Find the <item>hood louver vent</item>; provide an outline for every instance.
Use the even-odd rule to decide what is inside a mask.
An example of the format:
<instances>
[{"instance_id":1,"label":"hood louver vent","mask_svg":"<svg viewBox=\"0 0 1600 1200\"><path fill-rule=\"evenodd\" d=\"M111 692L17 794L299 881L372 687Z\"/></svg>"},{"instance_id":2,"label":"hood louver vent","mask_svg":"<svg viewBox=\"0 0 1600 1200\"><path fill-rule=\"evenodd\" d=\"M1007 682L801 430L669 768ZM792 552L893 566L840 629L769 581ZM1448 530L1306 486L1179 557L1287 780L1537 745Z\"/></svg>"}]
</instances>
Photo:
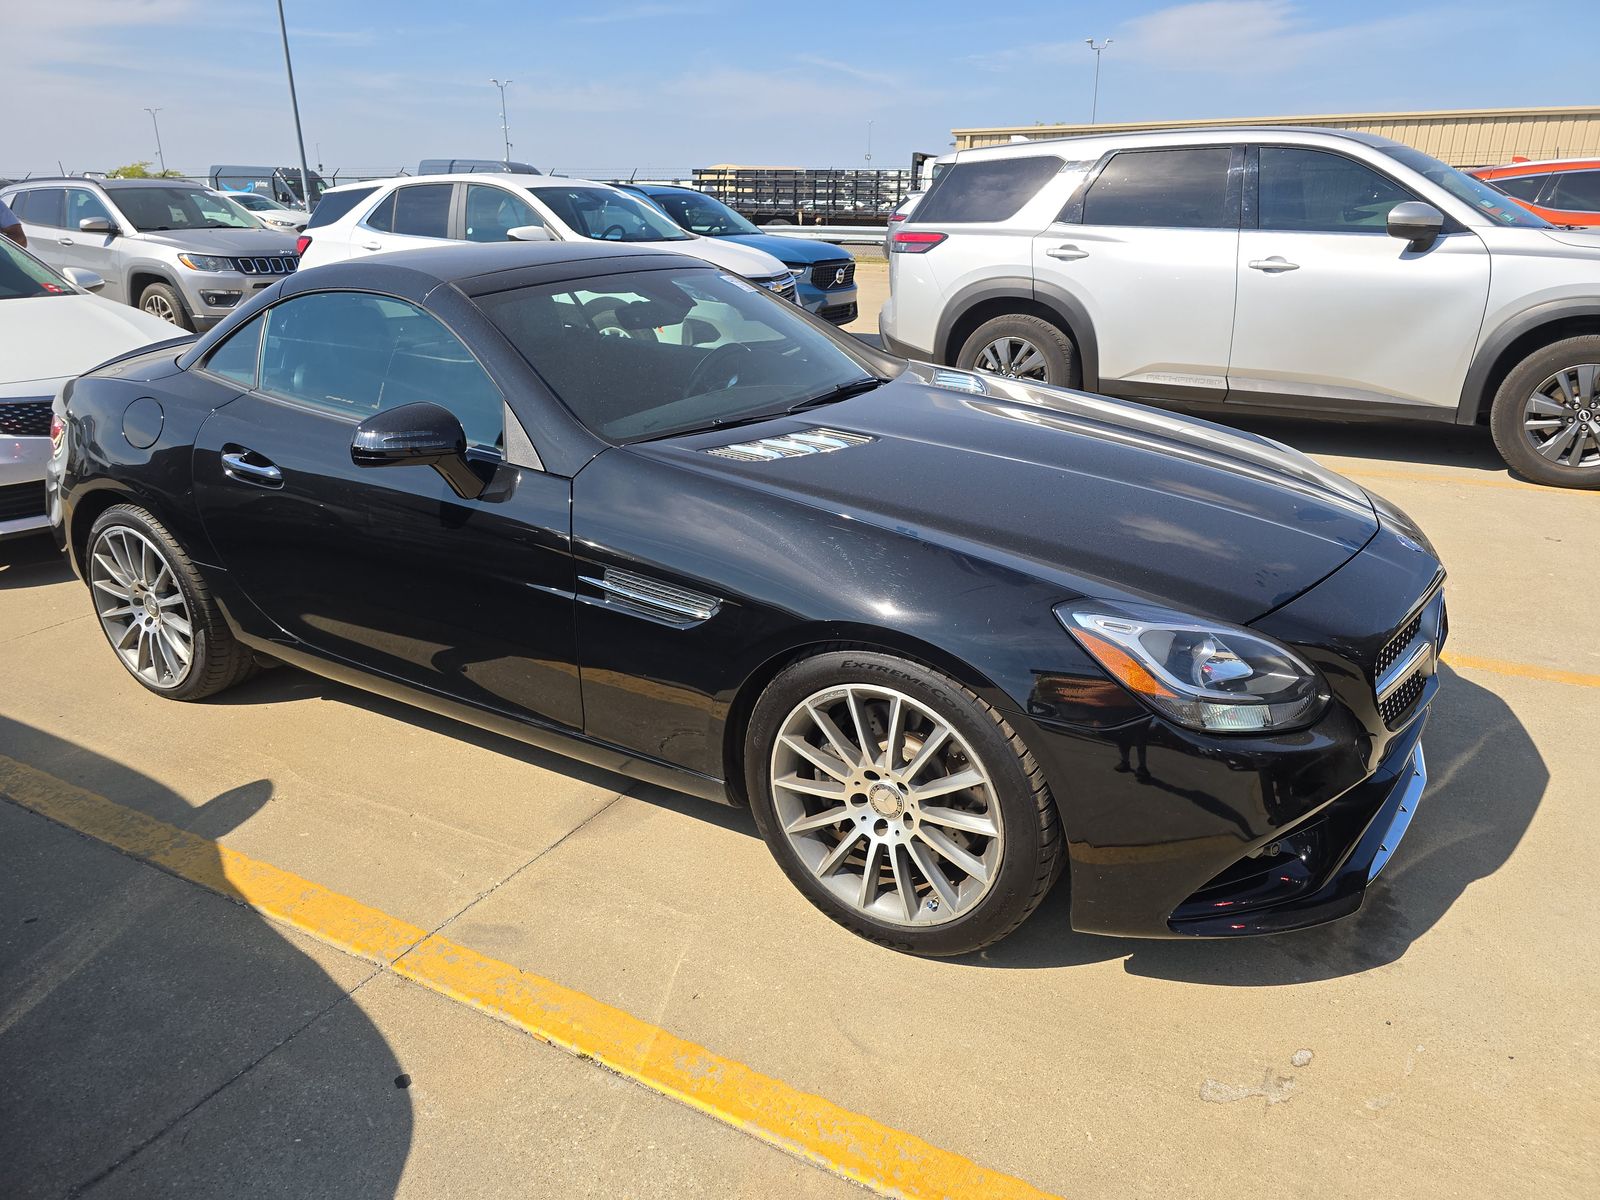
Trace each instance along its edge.
<instances>
[{"instance_id":1,"label":"hood louver vent","mask_svg":"<svg viewBox=\"0 0 1600 1200\"><path fill-rule=\"evenodd\" d=\"M874 441L870 436L821 428L816 428L800 432L712 448L706 452L719 457L745 462L770 461L784 458L831 452Z\"/></svg>"}]
</instances>

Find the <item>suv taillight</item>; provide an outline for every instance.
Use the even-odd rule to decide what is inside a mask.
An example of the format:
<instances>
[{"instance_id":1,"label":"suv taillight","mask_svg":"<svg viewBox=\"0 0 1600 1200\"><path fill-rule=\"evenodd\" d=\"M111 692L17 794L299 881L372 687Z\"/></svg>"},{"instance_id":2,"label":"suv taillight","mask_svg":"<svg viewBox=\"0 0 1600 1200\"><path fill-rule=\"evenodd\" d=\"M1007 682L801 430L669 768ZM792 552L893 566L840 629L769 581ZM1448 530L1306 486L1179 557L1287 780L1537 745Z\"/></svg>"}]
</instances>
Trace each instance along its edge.
<instances>
[{"instance_id":1,"label":"suv taillight","mask_svg":"<svg viewBox=\"0 0 1600 1200\"><path fill-rule=\"evenodd\" d=\"M907 218L907 214L900 212L892 212L888 218L888 222L892 224L898 222L904 222Z\"/></svg>"},{"instance_id":2,"label":"suv taillight","mask_svg":"<svg viewBox=\"0 0 1600 1200\"><path fill-rule=\"evenodd\" d=\"M59 415L52 413L49 429L49 436L51 441L53 454L59 454L63 446L66 430L65 424Z\"/></svg>"},{"instance_id":3,"label":"suv taillight","mask_svg":"<svg viewBox=\"0 0 1600 1200\"><path fill-rule=\"evenodd\" d=\"M297 256L303 256L304 252L312 243L313 239L310 235L302 234L297 238L296 245L296 252Z\"/></svg>"},{"instance_id":4,"label":"suv taillight","mask_svg":"<svg viewBox=\"0 0 1600 1200\"><path fill-rule=\"evenodd\" d=\"M899 230L893 233L891 241L891 252L917 254L926 253L947 239L947 234L939 232L929 232L909 230Z\"/></svg>"}]
</instances>

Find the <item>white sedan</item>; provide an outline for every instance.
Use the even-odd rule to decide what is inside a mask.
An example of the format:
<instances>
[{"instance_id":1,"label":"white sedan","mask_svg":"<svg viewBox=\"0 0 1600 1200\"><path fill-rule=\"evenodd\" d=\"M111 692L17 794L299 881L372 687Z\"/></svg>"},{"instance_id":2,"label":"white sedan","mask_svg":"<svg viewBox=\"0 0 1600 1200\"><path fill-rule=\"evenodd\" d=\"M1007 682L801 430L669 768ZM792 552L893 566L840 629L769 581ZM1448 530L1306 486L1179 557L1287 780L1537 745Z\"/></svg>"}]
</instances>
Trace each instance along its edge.
<instances>
[{"instance_id":1,"label":"white sedan","mask_svg":"<svg viewBox=\"0 0 1600 1200\"><path fill-rule=\"evenodd\" d=\"M118 355L157 342L174 340L175 327L140 310L89 294L104 283L94 272L72 268L62 275L0 235L0 540L44 530L50 525L46 504L45 473L50 456L53 402L65 382Z\"/></svg>"}]
</instances>

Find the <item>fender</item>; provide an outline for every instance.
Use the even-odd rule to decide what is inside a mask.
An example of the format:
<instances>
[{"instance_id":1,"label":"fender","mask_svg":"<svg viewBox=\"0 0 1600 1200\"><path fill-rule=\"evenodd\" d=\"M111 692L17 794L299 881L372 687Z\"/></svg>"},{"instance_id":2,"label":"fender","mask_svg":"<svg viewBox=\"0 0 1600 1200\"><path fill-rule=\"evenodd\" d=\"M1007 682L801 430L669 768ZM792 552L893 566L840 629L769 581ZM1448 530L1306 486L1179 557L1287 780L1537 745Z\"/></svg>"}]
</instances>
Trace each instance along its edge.
<instances>
[{"instance_id":1,"label":"fender","mask_svg":"<svg viewBox=\"0 0 1600 1200\"><path fill-rule=\"evenodd\" d=\"M1494 368L1505 351L1520 338L1542 326L1576 317L1600 318L1600 296L1592 298L1579 298L1550 301L1533 306L1505 321L1481 341L1467 372L1458 404L1455 419L1457 424L1476 424L1480 407L1484 400Z\"/></svg>"},{"instance_id":2,"label":"fender","mask_svg":"<svg viewBox=\"0 0 1600 1200\"><path fill-rule=\"evenodd\" d=\"M1082 304L1061 287L1026 277L1013 275L990 278L970 285L956 292L945 305L936 330L934 353L941 362L952 362L957 348L948 344L955 326L962 316L976 305L990 300L1008 298L1029 300L1049 308L1068 329L1077 347L1083 390L1094 391L1099 385L1097 343L1092 322Z\"/></svg>"}]
</instances>

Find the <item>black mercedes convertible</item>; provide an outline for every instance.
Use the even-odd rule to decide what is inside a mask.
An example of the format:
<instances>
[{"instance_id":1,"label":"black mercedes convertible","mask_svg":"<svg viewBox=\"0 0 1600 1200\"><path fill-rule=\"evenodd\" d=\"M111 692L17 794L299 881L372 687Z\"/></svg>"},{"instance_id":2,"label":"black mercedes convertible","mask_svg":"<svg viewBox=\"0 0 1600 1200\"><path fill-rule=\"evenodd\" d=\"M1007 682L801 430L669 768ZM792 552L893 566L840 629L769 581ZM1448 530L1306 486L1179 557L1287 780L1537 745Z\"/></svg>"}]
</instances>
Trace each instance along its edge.
<instances>
[{"instance_id":1,"label":"black mercedes convertible","mask_svg":"<svg viewBox=\"0 0 1600 1200\"><path fill-rule=\"evenodd\" d=\"M1227 936L1297 929L1353 912L1408 826L1426 778L1420 739L1446 628L1440 564L1425 536L1400 512L1279 443L1136 405L888 357L733 275L683 255L567 243L452 246L327 265L278 280L199 340L120 357L75 381L57 404L51 512L115 655L144 688L193 701L240 683L266 663L284 662L638 777L750 809L780 866L818 908L859 935L915 954L959 955L1015 930L1064 873L1075 929L1142 937Z\"/></svg>"}]
</instances>

